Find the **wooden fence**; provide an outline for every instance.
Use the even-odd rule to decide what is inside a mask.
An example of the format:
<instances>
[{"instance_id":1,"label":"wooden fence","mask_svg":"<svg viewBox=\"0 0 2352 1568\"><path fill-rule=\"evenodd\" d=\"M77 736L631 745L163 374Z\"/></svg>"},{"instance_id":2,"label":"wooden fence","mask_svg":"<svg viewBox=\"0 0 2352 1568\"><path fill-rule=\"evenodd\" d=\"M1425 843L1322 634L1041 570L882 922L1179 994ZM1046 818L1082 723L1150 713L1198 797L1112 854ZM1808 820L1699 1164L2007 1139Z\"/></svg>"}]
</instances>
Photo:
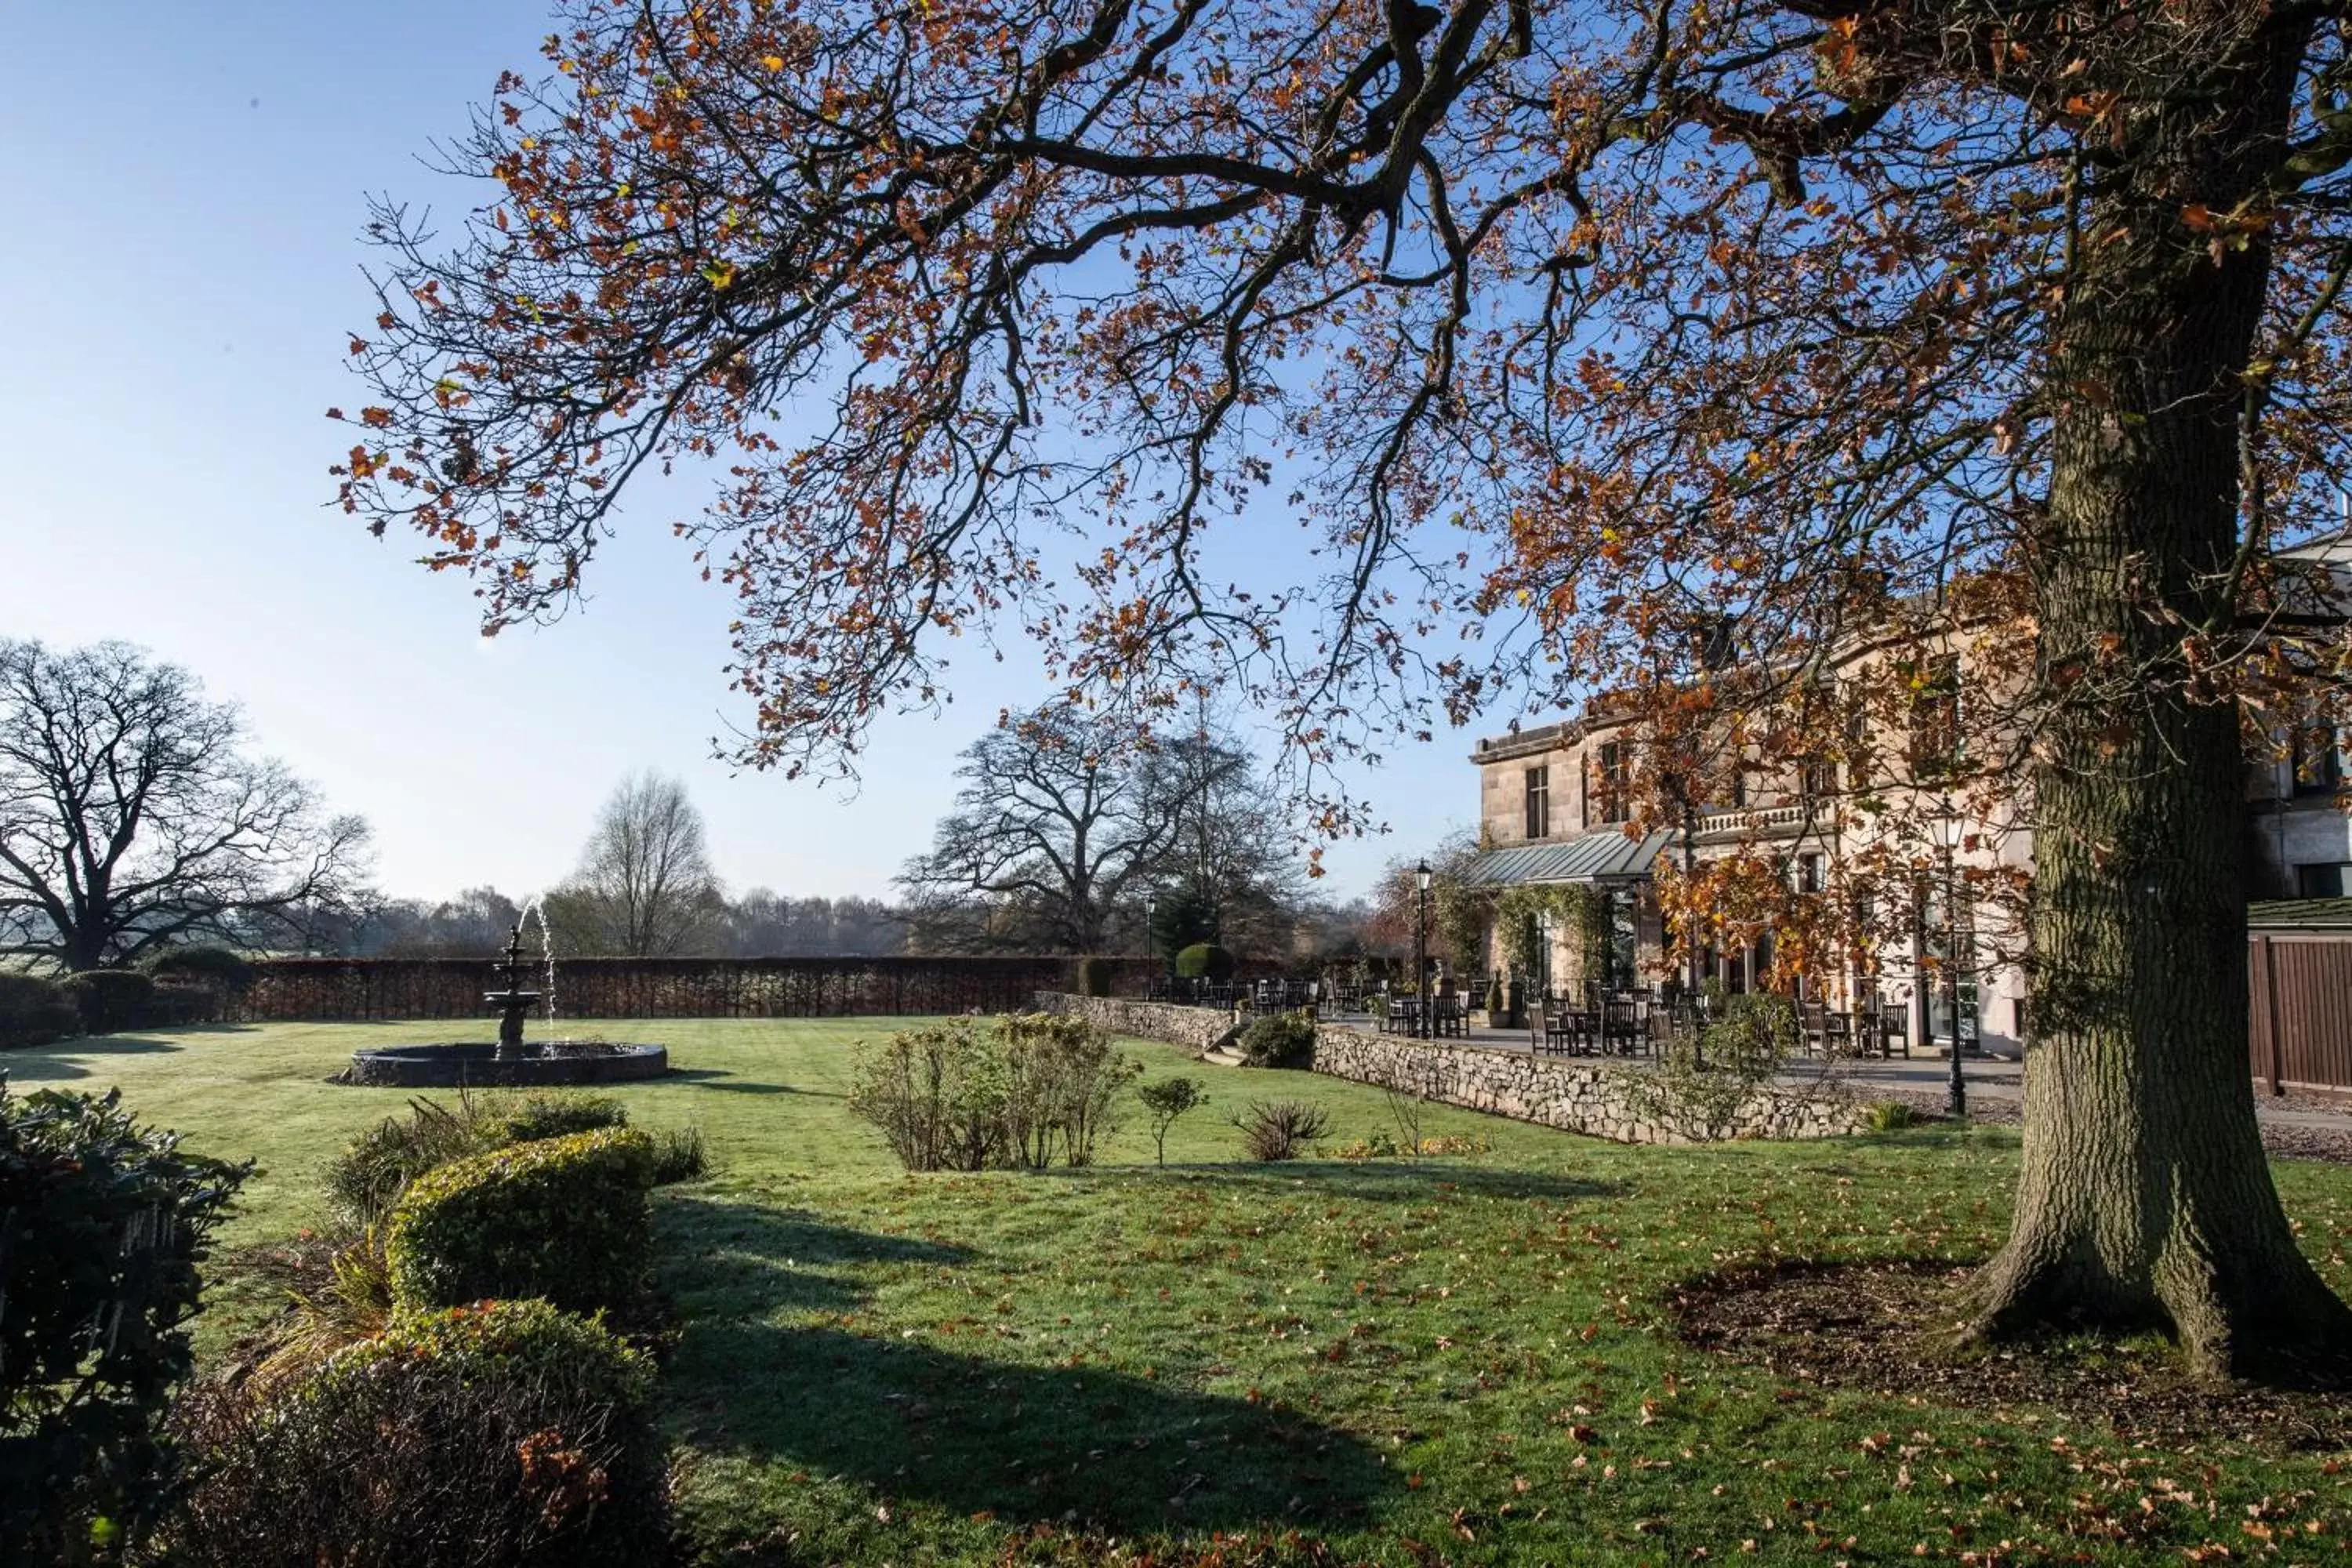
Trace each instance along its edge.
<instances>
[{"instance_id":1,"label":"wooden fence","mask_svg":"<svg viewBox=\"0 0 2352 1568\"><path fill-rule=\"evenodd\" d=\"M587 958L561 960L556 966L554 1005L558 1018L761 1018L867 1015L938 1015L1026 1009L1036 992L1073 990L1076 960L1067 957L887 957L779 958ZM289 959L261 962L255 983L236 1005L238 1021L374 1021L488 1017L484 994L502 987L503 975L492 960L486 959ZM1144 977L1159 970L1151 959L1112 959L1114 989L1139 990ZM536 989L541 975L533 968L524 983Z\"/></svg>"},{"instance_id":2,"label":"wooden fence","mask_svg":"<svg viewBox=\"0 0 2352 1568\"><path fill-rule=\"evenodd\" d=\"M2250 973L2252 1013L2249 1031L2252 1070L2260 1088L2274 1092L2296 1090L2352 1091L2352 932L2342 935L2258 934L2251 938Z\"/></svg>"}]
</instances>

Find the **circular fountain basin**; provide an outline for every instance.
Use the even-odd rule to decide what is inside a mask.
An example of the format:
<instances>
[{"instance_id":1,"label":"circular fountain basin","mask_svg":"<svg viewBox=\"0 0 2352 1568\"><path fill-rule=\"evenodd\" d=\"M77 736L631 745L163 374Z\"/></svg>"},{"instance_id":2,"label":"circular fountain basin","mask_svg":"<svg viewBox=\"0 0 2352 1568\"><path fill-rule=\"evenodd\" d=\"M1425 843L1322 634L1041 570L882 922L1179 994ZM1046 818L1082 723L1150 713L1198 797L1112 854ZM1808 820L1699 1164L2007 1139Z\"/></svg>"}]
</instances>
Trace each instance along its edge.
<instances>
[{"instance_id":1,"label":"circular fountain basin","mask_svg":"<svg viewBox=\"0 0 2352 1568\"><path fill-rule=\"evenodd\" d=\"M666 1047L656 1045L560 1040L528 1043L520 1058L498 1059L496 1044L488 1041L370 1047L354 1052L351 1065L338 1081L360 1086L448 1088L604 1084L656 1079L669 1070Z\"/></svg>"}]
</instances>

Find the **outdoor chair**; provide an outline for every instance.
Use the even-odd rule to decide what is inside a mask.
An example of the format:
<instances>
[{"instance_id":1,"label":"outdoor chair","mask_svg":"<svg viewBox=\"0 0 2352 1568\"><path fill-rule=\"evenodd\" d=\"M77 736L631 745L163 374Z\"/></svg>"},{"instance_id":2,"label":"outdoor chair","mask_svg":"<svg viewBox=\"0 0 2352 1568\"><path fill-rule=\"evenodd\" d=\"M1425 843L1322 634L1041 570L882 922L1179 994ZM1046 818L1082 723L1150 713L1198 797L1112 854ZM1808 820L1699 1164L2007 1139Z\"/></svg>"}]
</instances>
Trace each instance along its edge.
<instances>
[{"instance_id":1,"label":"outdoor chair","mask_svg":"<svg viewBox=\"0 0 2352 1568\"><path fill-rule=\"evenodd\" d=\"M1604 997L1601 1007L1601 1043L1604 1052L1633 1055L1644 1031L1647 1010L1644 999L1633 994L1619 993Z\"/></svg>"}]
</instances>

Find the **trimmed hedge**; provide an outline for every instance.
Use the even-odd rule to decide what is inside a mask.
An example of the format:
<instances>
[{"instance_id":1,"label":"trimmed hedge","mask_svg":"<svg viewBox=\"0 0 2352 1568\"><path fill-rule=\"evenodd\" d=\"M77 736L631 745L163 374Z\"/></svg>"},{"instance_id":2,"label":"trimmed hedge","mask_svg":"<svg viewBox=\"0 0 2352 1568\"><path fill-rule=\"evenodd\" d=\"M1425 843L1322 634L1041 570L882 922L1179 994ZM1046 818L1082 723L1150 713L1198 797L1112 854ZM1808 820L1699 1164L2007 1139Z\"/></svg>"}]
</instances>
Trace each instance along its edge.
<instances>
[{"instance_id":1,"label":"trimmed hedge","mask_svg":"<svg viewBox=\"0 0 2352 1568\"><path fill-rule=\"evenodd\" d=\"M1079 994L1091 997L1108 997L1112 993L1113 967L1109 961L1100 956L1089 956L1079 959L1076 970L1076 983Z\"/></svg>"},{"instance_id":2,"label":"trimmed hedge","mask_svg":"<svg viewBox=\"0 0 2352 1568\"><path fill-rule=\"evenodd\" d=\"M164 950L142 962L142 968L163 983L205 986L231 995L241 994L254 984L257 973L254 963L229 949L213 945L193 945Z\"/></svg>"},{"instance_id":3,"label":"trimmed hedge","mask_svg":"<svg viewBox=\"0 0 2352 1568\"><path fill-rule=\"evenodd\" d=\"M379 1336L340 1352L295 1384L277 1390L227 1381L207 1386L182 1408L178 1435L197 1456L200 1482L181 1502L165 1534L168 1560L190 1568L406 1568L415 1563L495 1563L531 1568L585 1563L609 1568L664 1561L661 1455L648 1410L653 1375L648 1359L594 1323L536 1300L498 1300L434 1311L396 1311Z\"/></svg>"},{"instance_id":4,"label":"trimmed hedge","mask_svg":"<svg viewBox=\"0 0 2352 1568\"><path fill-rule=\"evenodd\" d=\"M1257 1016L1244 1031L1236 1043L1248 1066L1257 1068L1312 1070L1318 1032L1312 1016L1297 1012L1275 1012Z\"/></svg>"},{"instance_id":5,"label":"trimmed hedge","mask_svg":"<svg viewBox=\"0 0 2352 1568\"><path fill-rule=\"evenodd\" d=\"M475 1124L488 1142L504 1144L558 1138L588 1131L625 1127L629 1121L626 1105L614 1097L563 1091L525 1091L506 1099L491 1098Z\"/></svg>"},{"instance_id":6,"label":"trimmed hedge","mask_svg":"<svg viewBox=\"0 0 2352 1568\"><path fill-rule=\"evenodd\" d=\"M151 974L132 969L104 969L80 972L66 976L60 985L79 1010L83 1033L104 1035L150 1028L169 1028L197 1022L217 1015L222 1001L218 993L206 987L184 984L159 985Z\"/></svg>"},{"instance_id":7,"label":"trimmed hedge","mask_svg":"<svg viewBox=\"0 0 2352 1568\"><path fill-rule=\"evenodd\" d=\"M0 971L0 1048L45 1045L80 1033L82 1018L75 998L57 983L39 976Z\"/></svg>"},{"instance_id":8,"label":"trimmed hedge","mask_svg":"<svg viewBox=\"0 0 2352 1568\"><path fill-rule=\"evenodd\" d=\"M1222 983L1231 979L1237 966L1235 959L1228 951L1213 943L1202 942L1188 946L1176 954L1175 970L1178 977L1187 979L1206 979L1213 983Z\"/></svg>"},{"instance_id":9,"label":"trimmed hedge","mask_svg":"<svg viewBox=\"0 0 2352 1568\"><path fill-rule=\"evenodd\" d=\"M392 1212L385 1250L394 1297L404 1305L448 1307L488 1298L541 1297L568 1310L589 1310L632 1304L644 1286L651 1246L649 1192L655 1172L655 1145L644 1132L623 1128L520 1143L445 1163L414 1180Z\"/></svg>"}]
</instances>

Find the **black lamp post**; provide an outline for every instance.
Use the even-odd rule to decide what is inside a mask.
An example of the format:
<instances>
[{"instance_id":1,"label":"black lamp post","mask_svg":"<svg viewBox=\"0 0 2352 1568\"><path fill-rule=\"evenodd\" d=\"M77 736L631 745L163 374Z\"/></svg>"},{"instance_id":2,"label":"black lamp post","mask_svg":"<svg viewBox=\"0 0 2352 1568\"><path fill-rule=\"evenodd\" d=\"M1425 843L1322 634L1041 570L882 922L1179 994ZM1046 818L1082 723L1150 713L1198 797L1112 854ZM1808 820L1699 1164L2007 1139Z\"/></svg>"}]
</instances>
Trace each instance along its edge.
<instances>
[{"instance_id":1,"label":"black lamp post","mask_svg":"<svg viewBox=\"0 0 2352 1568\"><path fill-rule=\"evenodd\" d=\"M1959 935L1955 856L1958 842L1962 835L1962 824L1956 816L1947 816L1939 824L1945 907L1945 994L1950 1040L1948 1111L1957 1121L1967 1115L1959 1005Z\"/></svg>"},{"instance_id":2,"label":"black lamp post","mask_svg":"<svg viewBox=\"0 0 2352 1568\"><path fill-rule=\"evenodd\" d=\"M1415 931L1415 967L1416 1035L1425 1038L1430 1035L1431 999L1426 981L1428 903L1433 879L1433 870L1424 859L1418 864L1415 870L1417 888L1417 915Z\"/></svg>"},{"instance_id":3,"label":"black lamp post","mask_svg":"<svg viewBox=\"0 0 2352 1568\"><path fill-rule=\"evenodd\" d=\"M1144 900L1144 910L1146 920L1144 937L1147 954L1156 954L1156 911L1158 901L1156 890L1147 890Z\"/></svg>"}]
</instances>

